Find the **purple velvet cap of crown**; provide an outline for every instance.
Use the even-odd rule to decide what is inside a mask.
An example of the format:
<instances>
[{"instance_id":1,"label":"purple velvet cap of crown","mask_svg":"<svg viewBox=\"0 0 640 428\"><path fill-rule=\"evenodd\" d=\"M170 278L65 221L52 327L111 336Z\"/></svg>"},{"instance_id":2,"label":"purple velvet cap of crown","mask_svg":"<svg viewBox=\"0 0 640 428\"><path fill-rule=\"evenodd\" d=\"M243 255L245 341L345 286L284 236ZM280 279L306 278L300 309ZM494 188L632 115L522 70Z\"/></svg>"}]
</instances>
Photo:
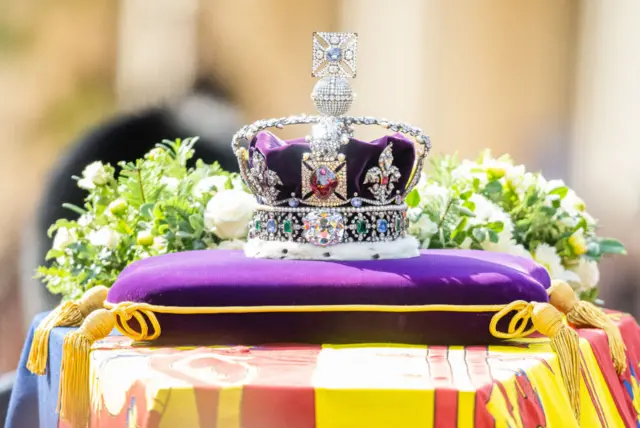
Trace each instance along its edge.
<instances>
[{"instance_id":1,"label":"purple velvet cap of crown","mask_svg":"<svg viewBox=\"0 0 640 428\"><path fill-rule=\"evenodd\" d=\"M378 165L378 158L389 143L393 143L392 152L394 159L393 164L399 168L401 176L395 188L404 189L410 177L416 157L414 143L399 133L368 142L352 139L348 144L341 147L338 153L342 153L346 156L347 168L347 197L351 198L356 191L359 196L370 199L375 199L367 188L362 186L366 173L369 169ZM309 143L304 139L299 139L284 141L267 131L262 131L255 136L249 147L249 157L250 161L256 149L265 157L267 168L277 173L283 184L280 188L280 199L287 198L294 192L297 198L301 198L302 187L301 182L301 164L303 154L312 152Z\"/></svg>"},{"instance_id":2,"label":"purple velvet cap of crown","mask_svg":"<svg viewBox=\"0 0 640 428\"><path fill-rule=\"evenodd\" d=\"M114 303L129 301L169 306L343 305L348 304L399 305L485 305L506 304L516 300L546 302L550 279L544 268L530 260L510 255L489 252L456 250L424 250L417 258L356 261L323 261L256 259L248 258L240 251L211 250L176 253L145 259L128 266L108 293L108 301ZM497 341L489 333L488 327L493 312L424 312L420 313L350 312L321 312L317 313L271 313L207 315L158 315L163 337L183 335L187 332L213 335L222 341L239 343L284 341L309 342L376 341L458 344L485 344ZM505 332L509 318L505 317L498 325Z\"/></svg>"}]
</instances>

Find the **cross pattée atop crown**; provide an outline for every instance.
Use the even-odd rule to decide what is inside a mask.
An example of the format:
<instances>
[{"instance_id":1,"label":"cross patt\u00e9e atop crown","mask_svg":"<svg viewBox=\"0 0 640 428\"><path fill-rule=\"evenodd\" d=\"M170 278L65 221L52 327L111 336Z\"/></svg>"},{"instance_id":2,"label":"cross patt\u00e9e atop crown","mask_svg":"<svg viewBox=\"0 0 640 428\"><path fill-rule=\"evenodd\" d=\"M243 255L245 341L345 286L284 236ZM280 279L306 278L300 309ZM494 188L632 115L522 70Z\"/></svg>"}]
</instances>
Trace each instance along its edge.
<instances>
[{"instance_id":1,"label":"cross patt\u00e9e atop crown","mask_svg":"<svg viewBox=\"0 0 640 428\"><path fill-rule=\"evenodd\" d=\"M355 98L348 79L356 77L357 33L313 33L312 76L319 78L310 96L321 115L311 116L303 115L261 120L240 129L233 138L232 146L239 162L241 174L246 184L257 198L259 205L249 228L249 240L245 250L248 256L274 258L333 259L391 258L417 256L417 242L406 234L406 205L403 201L419 180L423 162L430 148L429 138L419 129L406 124L370 117L345 116ZM310 136L284 142L266 129L302 124L312 125ZM370 142L354 139L354 127L377 125L395 132ZM394 241L395 246L383 246Z\"/></svg>"}]
</instances>

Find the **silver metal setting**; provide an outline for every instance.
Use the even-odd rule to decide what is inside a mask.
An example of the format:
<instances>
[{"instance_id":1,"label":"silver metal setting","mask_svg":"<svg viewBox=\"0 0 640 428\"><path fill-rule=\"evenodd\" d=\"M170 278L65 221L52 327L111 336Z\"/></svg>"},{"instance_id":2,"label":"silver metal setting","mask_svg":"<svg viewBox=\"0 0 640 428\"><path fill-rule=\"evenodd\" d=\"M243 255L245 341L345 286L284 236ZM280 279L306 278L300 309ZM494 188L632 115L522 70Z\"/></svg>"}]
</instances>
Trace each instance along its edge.
<instances>
[{"instance_id":1,"label":"silver metal setting","mask_svg":"<svg viewBox=\"0 0 640 428\"><path fill-rule=\"evenodd\" d=\"M312 77L338 76L352 78L356 77L357 33L347 33L317 32L313 34L313 50Z\"/></svg>"}]
</instances>

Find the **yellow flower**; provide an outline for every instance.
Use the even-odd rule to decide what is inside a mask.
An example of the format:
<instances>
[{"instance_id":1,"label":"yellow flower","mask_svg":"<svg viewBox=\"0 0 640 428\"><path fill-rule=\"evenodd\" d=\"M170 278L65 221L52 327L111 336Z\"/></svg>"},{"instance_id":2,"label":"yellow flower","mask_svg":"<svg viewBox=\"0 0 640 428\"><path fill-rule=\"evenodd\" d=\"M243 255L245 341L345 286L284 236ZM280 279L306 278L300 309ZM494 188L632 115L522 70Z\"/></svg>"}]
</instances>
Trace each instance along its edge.
<instances>
[{"instance_id":1,"label":"yellow flower","mask_svg":"<svg viewBox=\"0 0 640 428\"><path fill-rule=\"evenodd\" d=\"M579 255L584 255L587 251L587 243L586 239L584 235L584 231L581 227L568 238L568 243L574 254Z\"/></svg>"}]
</instances>

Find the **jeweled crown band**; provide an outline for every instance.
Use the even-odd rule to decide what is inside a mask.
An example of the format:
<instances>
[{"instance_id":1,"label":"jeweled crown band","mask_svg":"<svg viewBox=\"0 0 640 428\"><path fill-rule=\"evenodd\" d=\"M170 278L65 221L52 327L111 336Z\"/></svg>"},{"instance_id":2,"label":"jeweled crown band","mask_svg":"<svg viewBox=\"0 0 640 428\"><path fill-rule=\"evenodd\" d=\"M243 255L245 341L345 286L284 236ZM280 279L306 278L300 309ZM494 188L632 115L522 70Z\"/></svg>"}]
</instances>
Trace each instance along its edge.
<instances>
[{"instance_id":1,"label":"jeweled crown band","mask_svg":"<svg viewBox=\"0 0 640 428\"><path fill-rule=\"evenodd\" d=\"M250 227L249 238L267 241L276 241L312 244L318 246L327 246L350 242L377 242L392 241L405 236L407 226L406 213L407 206L404 204L393 206L357 208L353 207L316 209L307 207L300 208L261 206L257 209Z\"/></svg>"}]
</instances>

